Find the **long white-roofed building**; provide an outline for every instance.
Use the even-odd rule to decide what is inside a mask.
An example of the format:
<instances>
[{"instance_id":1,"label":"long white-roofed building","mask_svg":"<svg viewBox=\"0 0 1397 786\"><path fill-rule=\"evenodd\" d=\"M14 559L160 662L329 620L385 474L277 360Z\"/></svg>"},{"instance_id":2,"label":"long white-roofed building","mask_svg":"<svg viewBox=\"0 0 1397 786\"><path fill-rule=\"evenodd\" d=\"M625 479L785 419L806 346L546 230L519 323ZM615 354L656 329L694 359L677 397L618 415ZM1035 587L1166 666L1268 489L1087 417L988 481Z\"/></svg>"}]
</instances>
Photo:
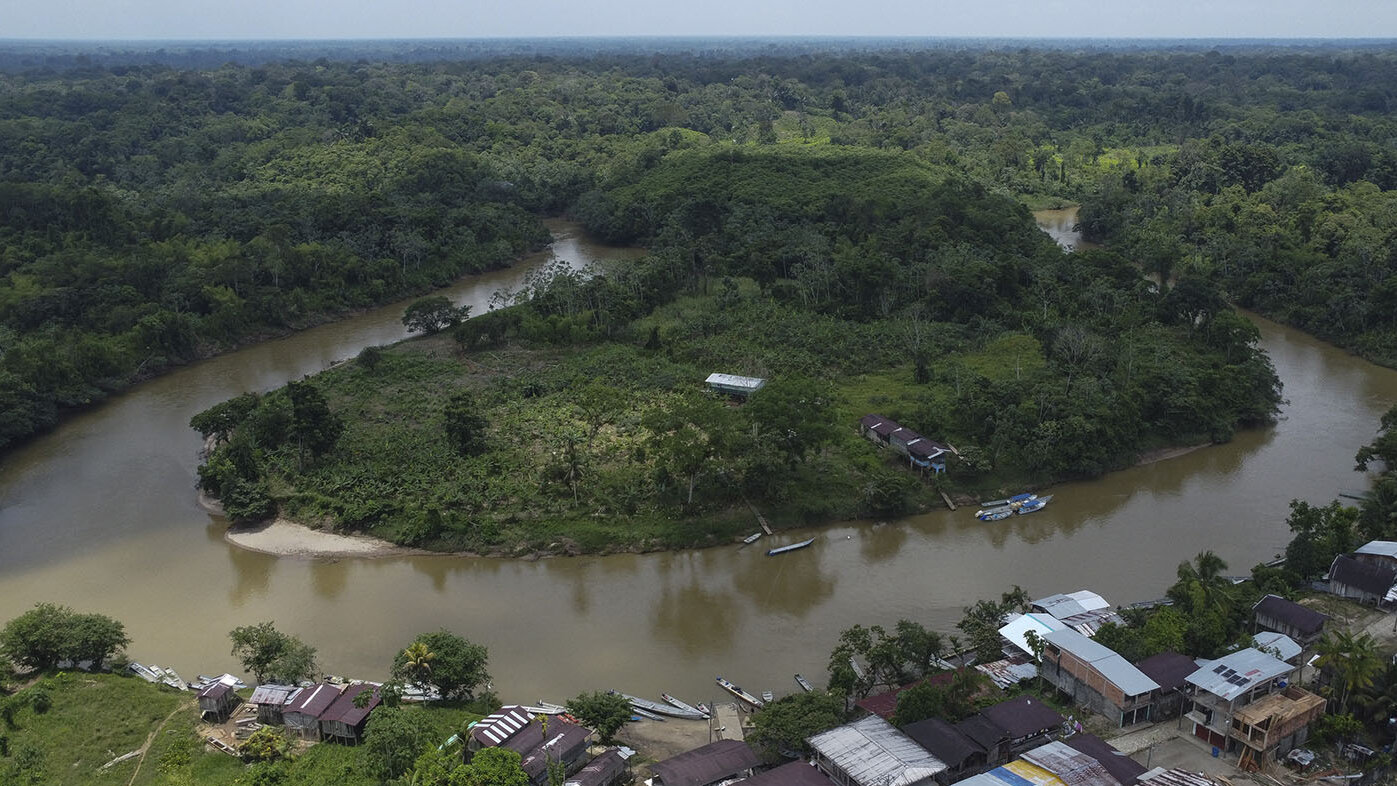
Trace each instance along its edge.
<instances>
[{"instance_id":1,"label":"long white-roofed building","mask_svg":"<svg viewBox=\"0 0 1397 786\"><path fill-rule=\"evenodd\" d=\"M948 765L934 756L915 741L878 716L870 715L853 723L838 727L812 737L807 741L813 751L816 766L839 786L919 786L936 782L938 775L948 770Z\"/></svg>"}]
</instances>

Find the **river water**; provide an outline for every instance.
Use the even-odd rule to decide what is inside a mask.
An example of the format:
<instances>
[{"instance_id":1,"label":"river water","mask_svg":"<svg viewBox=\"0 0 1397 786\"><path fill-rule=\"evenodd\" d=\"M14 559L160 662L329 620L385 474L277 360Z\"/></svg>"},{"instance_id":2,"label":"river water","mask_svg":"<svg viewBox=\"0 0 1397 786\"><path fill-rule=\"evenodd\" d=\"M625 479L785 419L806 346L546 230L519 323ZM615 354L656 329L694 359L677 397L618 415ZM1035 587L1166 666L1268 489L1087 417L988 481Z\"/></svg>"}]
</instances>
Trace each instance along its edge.
<instances>
[{"instance_id":1,"label":"river water","mask_svg":"<svg viewBox=\"0 0 1397 786\"><path fill-rule=\"evenodd\" d=\"M278 558L241 550L223 541L223 522L195 505L194 484L198 436L186 426L191 414L247 389L266 390L403 334L400 303L174 371L82 415L8 457L0 471L0 621L44 600L113 615L127 624L134 659L175 667L184 675L235 670L226 633L233 627L269 619L318 647L324 671L371 678L384 676L393 654L418 632L447 627L488 646L497 689L506 700L564 699L583 690L613 688L653 696L665 690L698 702L716 697L713 675L722 674L753 690L791 691L797 670L821 683L828 652L840 630L857 622L890 624L904 616L950 632L963 606L1019 583L1035 595L1092 588L1118 604L1160 596L1180 561L1211 547L1239 574L1276 554L1288 539L1284 520L1291 497L1321 503L1364 480L1351 471L1354 451L1373 437L1380 415L1397 400L1397 372L1380 368L1254 315L1289 400L1276 427L1241 433L1233 442L1055 490L1055 502L1040 514L992 524L978 523L968 510L938 512L901 521L840 523L823 528L814 547L772 559L759 548L727 546L689 552L519 561L438 556L333 561ZM508 271L467 278L448 293L483 310L490 294L548 259L544 253ZM574 226L553 221L556 255L576 262L634 252L587 243ZM761 543L764 548L801 537L789 532Z\"/></svg>"}]
</instances>

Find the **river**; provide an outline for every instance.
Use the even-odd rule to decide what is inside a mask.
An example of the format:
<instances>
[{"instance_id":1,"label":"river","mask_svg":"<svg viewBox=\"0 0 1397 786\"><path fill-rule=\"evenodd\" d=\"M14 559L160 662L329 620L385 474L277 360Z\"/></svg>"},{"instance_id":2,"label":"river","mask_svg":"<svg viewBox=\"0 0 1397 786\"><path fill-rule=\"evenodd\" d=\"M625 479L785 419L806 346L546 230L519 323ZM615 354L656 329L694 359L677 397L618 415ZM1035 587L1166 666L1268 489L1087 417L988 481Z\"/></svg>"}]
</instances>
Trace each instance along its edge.
<instances>
[{"instance_id":1,"label":"river","mask_svg":"<svg viewBox=\"0 0 1397 786\"><path fill-rule=\"evenodd\" d=\"M438 556L334 561L279 558L239 550L222 540L223 522L198 508L193 490L198 436L186 426L191 414L247 389L266 390L403 334L400 303L171 372L91 410L9 456L0 470L0 618L9 619L40 600L113 615L127 624L134 659L175 667L185 676L235 669L226 633L234 626L269 620L318 647L324 671L381 679L394 653L419 632L447 627L488 646L496 687L506 700L564 699L583 690L613 688L653 696L664 690L698 702L716 697L715 673L753 690L791 691L797 670L822 683L827 654L840 630L857 622L890 624L904 616L950 632L963 606L1019 583L1035 595L1092 588L1117 604L1156 597L1171 583L1177 563L1211 547L1239 574L1276 554L1288 539L1284 519L1293 496L1320 503L1364 481L1351 470L1354 451L1373 437L1380 415L1397 400L1397 374L1254 315L1289 399L1276 427L1240 433L1232 443L1056 489L1054 503L1039 514L994 524L978 523L968 511L940 512L888 523L852 522L823 527L815 547L771 559L761 549L726 546L689 552L519 561ZM465 279L447 293L482 310L492 292L549 258L543 253L508 271ZM588 244L572 225L552 221L557 255L575 262L633 252Z\"/></svg>"}]
</instances>

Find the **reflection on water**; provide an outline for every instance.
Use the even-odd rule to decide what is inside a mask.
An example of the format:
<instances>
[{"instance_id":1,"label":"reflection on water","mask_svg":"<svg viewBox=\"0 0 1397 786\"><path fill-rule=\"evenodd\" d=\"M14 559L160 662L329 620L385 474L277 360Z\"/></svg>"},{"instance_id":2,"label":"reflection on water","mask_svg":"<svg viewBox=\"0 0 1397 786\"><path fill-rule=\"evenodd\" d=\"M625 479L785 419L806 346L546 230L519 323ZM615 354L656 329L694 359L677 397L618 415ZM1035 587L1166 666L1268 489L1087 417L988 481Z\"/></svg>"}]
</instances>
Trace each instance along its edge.
<instances>
[{"instance_id":1,"label":"reflection on water","mask_svg":"<svg viewBox=\"0 0 1397 786\"><path fill-rule=\"evenodd\" d=\"M489 646L496 687L512 700L564 699L582 690L618 688L654 696L665 690L700 700L716 698L712 677L721 673L752 689L794 690L790 675L799 670L819 682L838 631L855 623L889 625L904 617L950 632L965 606L1019 584L1035 595L1091 587L1118 604L1159 596L1180 561L1211 547L1240 574L1284 547L1289 499L1322 502L1359 481L1350 470L1355 449L1373 437L1380 415L1397 400L1397 375L1261 318L1252 317L1287 389L1284 417L1276 427L1240 433L1231 443L1052 490L1055 502L1042 512L997 523L979 523L971 510L933 512L899 521L840 523L816 530L821 539L810 549L768 559L763 543L670 554L545 559L535 562L438 556L328 562L277 558L237 550L222 541L222 523L197 508L192 494L198 437L186 426L192 413L247 389L268 389L401 335L401 303L174 372L99 407L12 455L0 470L0 620L43 600L114 615L128 624L132 656L195 673L233 669L226 632L236 626L270 619L317 647L326 671L383 677L395 652L419 632L447 627ZM518 269L465 280L449 291L456 301L484 305L492 291L517 279ZM635 253L590 245L568 225L553 223L560 254L578 260ZM777 542L792 542L808 535L789 532Z\"/></svg>"}]
</instances>

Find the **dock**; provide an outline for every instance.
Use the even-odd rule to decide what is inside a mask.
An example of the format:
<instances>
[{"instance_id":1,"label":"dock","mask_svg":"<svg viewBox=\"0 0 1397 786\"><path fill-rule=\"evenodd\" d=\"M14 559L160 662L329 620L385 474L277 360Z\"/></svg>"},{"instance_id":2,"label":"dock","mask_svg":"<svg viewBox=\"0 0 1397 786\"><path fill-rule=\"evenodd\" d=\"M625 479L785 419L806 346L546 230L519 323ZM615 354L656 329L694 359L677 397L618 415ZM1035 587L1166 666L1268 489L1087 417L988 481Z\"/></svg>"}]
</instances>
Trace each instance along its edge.
<instances>
[{"instance_id":1,"label":"dock","mask_svg":"<svg viewBox=\"0 0 1397 786\"><path fill-rule=\"evenodd\" d=\"M952 511L954 511L958 508L956 506L949 496L943 491L939 492L948 508Z\"/></svg>"},{"instance_id":2,"label":"dock","mask_svg":"<svg viewBox=\"0 0 1397 786\"><path fill-rule=\"evenodd\" d=\"M763 532L768 536L775 534L762 514L747 500L747 503L757 520Z\"/></svg>"},{"instance_id":3,"label":"dock","mask_svg":"<svg viewBox=\"0 0 1397 786\"><path fill-rule=\"evenodd\" d=\"M713 709L713 718L710 722L711 735L714 740L732 740L745 741L742 716L736 704L730 703L714 704Z\"/></svg>"}]
</instances>

